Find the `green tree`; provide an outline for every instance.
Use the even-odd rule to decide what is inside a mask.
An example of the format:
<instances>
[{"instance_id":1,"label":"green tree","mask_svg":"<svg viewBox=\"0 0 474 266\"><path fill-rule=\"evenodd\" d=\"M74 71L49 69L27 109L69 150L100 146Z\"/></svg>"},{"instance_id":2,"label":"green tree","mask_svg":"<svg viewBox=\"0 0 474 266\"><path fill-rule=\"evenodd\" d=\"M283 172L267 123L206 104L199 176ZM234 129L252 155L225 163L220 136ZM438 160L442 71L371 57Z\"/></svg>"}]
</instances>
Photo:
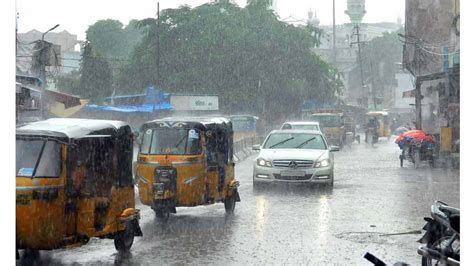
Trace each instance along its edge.
<instances>
[{"instance_id":1,"label":"green tree","mask_svg":"<svg viewBox=\"0 0 474 266\"><path fill-rule=\"evenodd\" d=\"M160 12L159 31L157 35L156 19L144 19L138 23L145 31L144 38L134 51L127 65L122 68L119 82L122 92L134 92L141 91L150 84L155 84L169 92L219 94L221 112L235 112L245 110L250 113L260 114L264 112L269 113L299 112L303 99L314 98L322 101L331 102L335 100L335 93L342 86L337 71L312 52L317 41L312 34L314 30L307 27L297 27L278 20L277 16L261 2L241 8L226 1L221 1L216 3L206 4L193 8L186 6L175 9L167 9ZM159 35L159 56L156 52Z\"/></svg>"},{"instance_id":2,"label":"green tree","mask_svg":"<svg viewBox=\"0 0 474 266\"><path fill-rule=\"evenodd\" d=\"M80 91L80 72L76 70L74 70L69 73L60 75L57 78L56 84L60 91L67 93L72 93L72 94L76 93Z\"/></svg>"},{"instance_id":3,"label":"green tree","mask_svg":"<svg viewBox=\"0 0 474 266\"><path fill-rule=\"evenodd\" d=\"M111 95L112 91L112 73L108 63L100 54L94 51L91 44L86 41L83 48L80 70L81 75L79 91L74 93L84 98L90 98L94 102L99 102L103 97Z\"/></svg>"},{"instance_id":4,"label":"green tree","mask_svg":"<svg viewBox=\"0 0 474 266\"><path fill-rule=\"evenodd\" d=\"M96 51L111 61L124 60L131 54L136 44L140 42L141 38L141 31L136 27L138 22L137 20L131 20L127 26L124 26L119 20L106 19L108 20L99 20L88 28L86 32L86 38L93 46Z\"/></svg>"}]
</instances>

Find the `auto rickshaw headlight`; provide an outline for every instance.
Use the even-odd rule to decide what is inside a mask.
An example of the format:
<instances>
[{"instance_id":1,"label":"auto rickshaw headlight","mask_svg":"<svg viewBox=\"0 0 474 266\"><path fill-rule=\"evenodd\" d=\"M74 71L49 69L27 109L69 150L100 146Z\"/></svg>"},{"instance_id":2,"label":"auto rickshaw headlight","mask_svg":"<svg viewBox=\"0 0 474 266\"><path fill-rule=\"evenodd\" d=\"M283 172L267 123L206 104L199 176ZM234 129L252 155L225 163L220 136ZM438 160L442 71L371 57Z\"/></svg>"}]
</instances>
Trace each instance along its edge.
<instances>
[{"instance_id":1,"label":"auto rickshaw headlight","mask_svg":"<svg viewBox=\"0 0 474 266\"><path fill-rule=\"evenodd\" d=\"M272 167L272 166L271 162L261 158L258 158L257 160L257 164L260 166L268 167Z\"/></svg>"},{"instance_id":2,"label":"auto rickshaw headlight","mask_svg":"<svg viewBox=\"0 0 474 266\"><path fill-rule=\"evenodd\" d=\"M314 167L315 168L325 167L329 166L330 162L329 163L329 159L322 159L324 160L317 161L315 162Z\"/></svg>"}]
</instances>

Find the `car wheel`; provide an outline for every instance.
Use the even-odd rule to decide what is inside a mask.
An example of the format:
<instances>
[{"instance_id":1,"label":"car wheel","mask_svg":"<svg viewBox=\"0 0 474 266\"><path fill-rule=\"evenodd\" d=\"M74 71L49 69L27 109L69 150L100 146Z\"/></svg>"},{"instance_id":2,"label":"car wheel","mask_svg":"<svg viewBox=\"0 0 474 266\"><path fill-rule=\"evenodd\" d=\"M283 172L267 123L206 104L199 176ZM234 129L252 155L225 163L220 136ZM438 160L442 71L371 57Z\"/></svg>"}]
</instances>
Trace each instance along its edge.
<instances>
[{"instance_id":1,"label":"car wheel","mask_svg":"<svg viewBox=\"0 0 474 266\"><path fill-rule=\"evenodd\" d=\"M330 189L332 189L334 186L334 173L332 173L330 177L330 182L326 183L324 187Z\"/></svg>"}]
</instances>

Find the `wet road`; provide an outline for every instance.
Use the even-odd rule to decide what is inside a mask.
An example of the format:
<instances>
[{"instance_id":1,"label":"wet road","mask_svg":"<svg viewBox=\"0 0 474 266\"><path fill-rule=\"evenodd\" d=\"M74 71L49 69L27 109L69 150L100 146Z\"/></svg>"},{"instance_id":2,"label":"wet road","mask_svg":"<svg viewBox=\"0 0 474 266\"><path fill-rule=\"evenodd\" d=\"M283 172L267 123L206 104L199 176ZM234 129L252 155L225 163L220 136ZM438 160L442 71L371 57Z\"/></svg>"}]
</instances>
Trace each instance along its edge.
<instances>
[{"instance_id":1,"label":"wet road","mask_svg":"<svg viewBox=\"0 0 474 266\"><path fill-rule=\"evenodd\" d=\"M429 216L430 206L436 198L459 208L459 170L430 169L428 165L416 170L408 163L405 168L400 168L398 158L399 151L392 138L389 142L382 140L372 148L362 143L335 153L335 181L333 189L318 188L310 189L303 186L280 186L258 192L252 190L252 163L255 155L236 165L236 175L241 182L240 193L242 202L237 203L234 215L226 217L223 204L190 208L179 208L164 226L156 221L151 208L138 204L142 212L141 226L145 237L136 238L130 254L122 256L116 252L112 240L92 239L87 246L68 250L45 251L41 253L41 262L48 264L109 264L120 263L140 265L159 264L232 264L236 265L251 264L321 264L368 265L362 256L368 251L388 262L404 261L415 265L420 263L421 259L416 250L419 245L416 241L422 234L386 235L421 230L424 223L423 216Z\"/></svg>"}]
</instances>

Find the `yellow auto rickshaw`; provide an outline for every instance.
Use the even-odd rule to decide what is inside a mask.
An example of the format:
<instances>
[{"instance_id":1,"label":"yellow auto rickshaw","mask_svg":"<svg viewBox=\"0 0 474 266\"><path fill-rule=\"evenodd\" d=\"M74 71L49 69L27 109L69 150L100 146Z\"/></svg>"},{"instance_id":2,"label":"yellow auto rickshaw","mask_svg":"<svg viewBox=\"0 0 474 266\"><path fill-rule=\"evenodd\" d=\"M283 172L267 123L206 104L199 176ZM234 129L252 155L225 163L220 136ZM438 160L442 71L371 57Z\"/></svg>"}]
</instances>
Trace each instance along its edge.
<instances>
[{"instance_id":1,"label":"yellow auto rickshaw","mask_svg":"<svg viewBox=\"0 0 474 266\"><path fill-rule=\"evenodd\" d=\"M114 239L115 247L119 252L126 252L131 248L135 236L143 236L138 221L140 217L139 210L135 209L134 182L132 175L132 132L130 126L120 121L57 118L32 123L17 127L16 132L16 237L17 257L19 256L18 249L24 249L28 253L39 255L39 250L48 250L80 246L87 243L89 239L93 237Z\"/></svg>"},{"instance_id":2,"label":"yellow auto rickshaw","mask_svg":"<svg viewBox=\"0 0 474 266\"><path fill-rule=\"evenodd\" d=\"M171 213L176 213L176 207L206 205L218 202L223 202L227 213L232 213L235 207L235 203L240 201L238 190L239 183L234 176L233 147L233 137L232 124L228 119L219 117L197 118L166 118L147 122L140 128L139 139L140 147L137 161L136 180L138 184L140 199L143 204L148 205L154 210L158 219L166 221Z\"/></svg>"},{"instance_id":3,"label":"yellow auto rickshaw","mask_svg":"<svg viewBox=\"0 0 474 266\"><path fill-rule=\"evenodd\" d=\"M387 137L388 140L391 136L390 123L388 112L382 111L371 111L366 113L366 123L368 123L371 118L376 118L379 124L378 135L380 137Z\"/></svg>"}]
</instances>

